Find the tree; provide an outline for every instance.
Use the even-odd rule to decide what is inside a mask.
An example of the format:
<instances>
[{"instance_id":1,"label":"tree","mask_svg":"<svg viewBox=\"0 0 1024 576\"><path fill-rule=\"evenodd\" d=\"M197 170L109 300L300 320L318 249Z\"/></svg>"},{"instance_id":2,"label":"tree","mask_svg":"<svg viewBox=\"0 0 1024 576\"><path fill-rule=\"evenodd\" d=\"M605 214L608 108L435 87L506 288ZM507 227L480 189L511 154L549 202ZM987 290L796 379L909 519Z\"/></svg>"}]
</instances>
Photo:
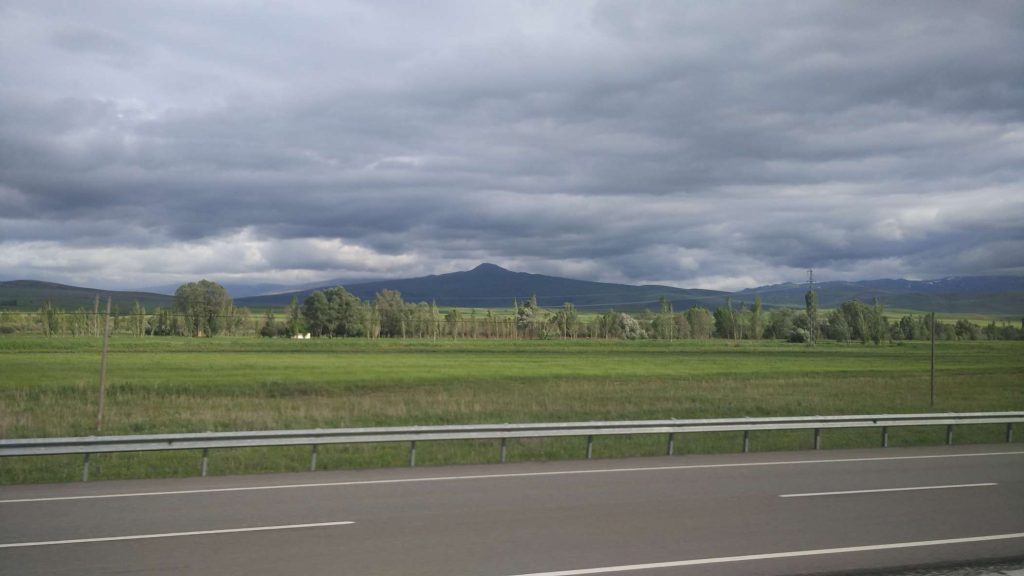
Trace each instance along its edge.
<instances>
[{"instance_id":1,"label":"tree","mask_svg":"<svg viewBox=\"0 0 1024 576\"><path fill-rule=\"evenodd\" d=\"M66 327L73 336L88 335L90 332L90 325L91 321L88 313L83 307L79 307L72 315L66 317L65 321Z\"/></svg>"},{"instance_id":2,"label":"tree","mask_svg":"<svg viewBox=\"0 0 1024 576\"><path fill-rule=\"evenodd\" d=\"M141 337L145 335L145 318L146 312L144 307L136 300L134 302L131 314L131 324L133 335Z\"/></svg>"},{"instance_id":3,"label":"tree","mask_svg":"<svg viewBox=\"0 0 1024 576\"><path fill-rule=\"evenodd\" d=\"M756 296L751 311L749 337L756 340L761 339L764 331L764 324L762 300L760 296Z\"/></svg>"},{"instance_id":4,"label":"tree","mask_svg":"<svg viewBox=\"0 0 1024 576\"><path fill-rule=\"evenodd\" d=\"M300 333L302 328L301 321L301 310L296 297L294 295L287 309L288 320L286 324L288 335L293 336Z\"/></svg>"},{"instance_id":5,"label":"tree","mask_svg":"<svg viewBox=\"0 0 1024 576\"><path fill-rule=\"evenodd\" d=\"M595 320L596 328L594 335L602 337L606 339L614 337L619 337L621 334L621 328L618 319L618 314L612 309L611 308Z\"/></svg>"},{"instance_id":6,"label":"tree","mask_svg":"<svg viewBox=\"0 0 1024 576\"><path fill-rule=\"evenodd\" d=\"M343 287L335 287L327 291L327 297L335 316L335 323L334 334L340 336L364 336L366 323L364 319L368 314L368 306L356 296L348 292Z\"/></svg>"},{"instance_id":7,"label":"tree","mask_svg":"<svg viewBox=\"0 0 1024 576\"><path fill-rule=\"evenodd\" d=\"M794 321L796 314L794 310L790 308L774 308L769 311L768 318L764 333L765 337L773 339L788 339L794 327Z\"/></svg>"},{"instance_id":8,"label":"tree","mask_svg":"<svg viewBox=\"0 0 1024 576\"><path fill-rule=\"evenodd\" d=\"M809 344L815 344L818 336L818 320L817 316L818 306L818 299L815 291L813 289L806 291L805 298L806 313L809 321Z\"/></svg>"},{"instance_id":9,"label":"tree","mask_svg":"<svg viewBox=\"0 0 1024 576\"><path fill-rule=\"evenodd\" d=\"M843 315L846 324L849 328L849 332L851 340L859 340L863 343L867 343L871 336L866 316L869 308L859 301L854 300L841 303L837 311Z\"/></svg>"},{"instance_id":10,"label":"tree","mask_svg":"<svg viewBox=\"0 0 1024 576\"><path fill-rule=\"evenodd\" d=\"M955 323L954 330L958 340L978 340L981 335L981 329L973 323L964 319L960 319Z\"/></svg>"},{"instance_id":11,"label":"tree","mask_svg":"<svg viewBox=\"0 0 1024 576\"><path fill-rule=\"evenodd\" d=\"M233 303L224 286L204 279L200 281L182 285L176 291L174 297L174 307L176 312L184 317L187 331L192 336L202 336L211 337L221 332L224 324L223 320L228 307Z\"/></svg>"},{"instance_id":12,"label":"tree","mask_svg":"<svg viewBox=\"0 0 1024 576\"><path fill-rule=\"evenodd\" d=\"M232 328L232 333L240 335L248 334L254 320L249 309L245 307L233 309Z\"/></svg>"},{"instance_id":13,"label":"tree","mask_svg":"<svg viewBox=\"0 0 1024 576\"><path fill-rule=\"evenodd\" d=\"M516 323L519 333L524 338L531 338L536 336L538 331L537 326L543 327L544 319L544 313L538 306L536 297L534 294L525 304L520 305L516 301Z\"/></svg>"},{"instance_id":14,"label":"tree","mask_svg":"<svg viewBox=\"0 0 1024 576\"><path fill-rule=\"evenodd\" d=\"M436 340L440 331L440 313L435 301L432 301L429 308L428 315L428 320L430 324L430 332L432 339Z\"/></svg>"},{"instance_id":15,"label":"tree","mask_svg":"<svg viewBox=\"0 0 1024 576\"><path fill-rule=\"evenodd\" d=\"M919 316L905 315L897 322L892 325L890 332L894 339L913 340L926 340L930 339L930 324L928 320L928 316Z\"/></svg>"},{"instance_id":16,"label":"tree","mask_svg":"<svg viewBox=\"0 0 1024 576\"><path fill-rule=\"evenodd\" d=\"M744 307L743 303L740 303L739 307L734 313L734 324L736 333L734 337L736 339L749 339L750 337L749 330L752 323L752 311Z\"/></svg>"},{"instance_id":17,"label":"tree","mask_svg":"<svg viewBox=\"0 0 1024 576\"><path fill-rule=\"evenodd\" d=\"M366 305L358 298L339 286L323 291L315 291L303 301L301 314L310 333L316 336L360 336L368 331Z\"/></svg>"},{"instance_id":18,"label":"tree","mask_svg":"<svg viewBox=\"0 0 1024 576\"><path fill-rule=\"evenodd\" d=\"M624 313L619 313L617 319L619 326L619 331L622 337L626 339L643 339L647 338L646 332L637 320L633 317Z\"/></svg>"},{"instance_id":19,"label":"tree","mask_svg":"<svg viewBox=\"0 0 1024 576\"><path fill-rule=\"evenodd\" d=\"M879 301L875 298L871 307L866 309L865 318L868 330L868 336L876 345L879 344L888 337L888 324L884 314L884 310Z\"/></svg>"},{"instance_id":20,"label":"tree","mask_svg":"<svg viewBox=\"0 0 1024 576\"><path fill-rule=\"evenodd\" d=\"M273 308L268 308L265 314L264 323L260 330L260 335L264 337L275 337L284 333L285 329L276 319Z\"/></svg>"},{"instance_id":21,"label":"tree","mask_svg":"<svg viewBox=\"0 0 1024 576\"><path fill-rule=\"evenodd\" d=\"M372 302L369 307L367 313L364 317L364 330L367 337L369 339L379 338L381 334L381 318L377 303L376 302Z\"/></svg>"},{"instance_id":22,"label":"tree","mask_svg":"<svg viewBox=\"0 0 1024 576\"><path fill-rule=\"evenodd\" d=\"M149 334L158 336L169 336L175 333L173 320L169 311L158 306L153 312L153 316L149 318L148 322Z\"/></svg>"},{"instance_id":23,"label":"tree","mask_svg":"<svg viewBox=\"0 0 1024 576\"><path fill-rule=\"evenodd\" d=\"M850 328L844 315L838 310L832 310L827 317L827 337L833 340L844 342L849 341L851 337L851 333Z\"/></svg>"},{"instance_id":24,"label":"tree","mask_svg":"<svg viewBox=\"0 0 1024 576\"><path fill-rule=\"evenodd\" d=\"M318 290L314 292L304 300L302 312L308 328L313 336L319 337L325 335L332 336L335 322L331 314L330 305L324 292Z\"/></svg>"},{"instance_id":25,"label":"tree","mask_svg":"<svg viewBox=\"0 0 1024 576\"><path fill-rule=\"evenodd\" d=\"M738 336L738 332L736 320L731 303L731 299L727 298L725 305L717 308L714 313L715 334L721 338L731 339Z\"/></svg>"},{"instance_id":26,"label":"tree","mask_svg":"<svg viewBox=\"0 0 1024 576\"><path fill-rule=\"evenodd\" d=\"M651 322L651 330L653 338L672 340L677 336L676 329L675 315L673 311L671 302L664 296L659 299L660 307L660 311Z\"/></svg>"},{"instance_id":27,"label":"tree","mask_svg":"<svg viewBox=\"0 0 1024 576\"><path fill-rule=\"evenodd\" d=\"M707 309L693 305L686 313L686 319L690 328L691 337L698 339L711 339L714 328L714 319L711 314Z\"/></svg>"},{"instance_id":28,"label":"tree","mask_svg":"<svg viewBox=\"0 0 1024 576\"><path fill-rule=\"evenodd\" d=\"M60 316L61 312L50 300L46 300L43 304L39 312L40 320L44 336L56 335L60 330Z\"/></svg>"},{"instance_id":29,"label":"tree","mask_svg":"<svg viewBox=\"0 0 1024 576\"><path fill-rule=\"evenodd\" d=\"M385 289L376 294L374 302L377 313L379 315L380 331L381 335L393 337L398 336L402 336L402 332L406 319L406 314L405 305L402 299L400 292L392 290Z\"/></svg>"},{"instance_id":30,"label":"tree","mask_svg":"<svg viewBox=\"0 0 1024 576\"><path fill-rule=\"evenodd\" d=\"M445 320L448 326L449 334L452 338L454 340L458 338L458 334L460 318L459 310L453 307L450 311L445 314Z\"/></svg>"},{"instance_id":31,"label":"tree","mask_svg":"<svg viewBox=\"0 0 1024 576\"><path fill-rule=\"evenodd\" d=\"M683 313L673 314L673 321L675 325L674 329L675 337L682 339L688 339L694 337L692 336L691 327L687 315Z\"/></svg>"},{"instance_id":32,"label":"tree","mask_svg":"<svg viewBox=\"0 0 1024 576\"><path fill-rule=\"evenodd\" d=\"M578 333L579 325L578 314L574 305L569 302L565 302L561 310L554 314L550 321L557 332L564 338L576 338Z\"/></svg>"}]
</instances>

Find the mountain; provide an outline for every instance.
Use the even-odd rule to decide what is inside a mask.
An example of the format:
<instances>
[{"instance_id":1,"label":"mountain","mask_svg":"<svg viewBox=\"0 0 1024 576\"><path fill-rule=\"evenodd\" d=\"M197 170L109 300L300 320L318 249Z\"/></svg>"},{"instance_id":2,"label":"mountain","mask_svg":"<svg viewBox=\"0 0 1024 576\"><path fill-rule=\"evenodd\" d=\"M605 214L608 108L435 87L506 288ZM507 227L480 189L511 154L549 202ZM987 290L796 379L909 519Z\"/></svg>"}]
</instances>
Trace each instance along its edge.
<instances>
[{"instance_id":1,"label":"mountain","mask_svg":"<svg viewBox=\"0 0 1024 576\"><path fill-rule=\"evenodd\" d=\"M1017 314L1024 313L1024 277L1010 276L991 276L987 277L953 277L935 280L915 281L899 279L885 279L849 282L845 281L815 283L819 306L826 308L834 307L845 301L854 300L869 303L876 299L887 308L893 308L954 313ZM744 290L733 296L748 301L759 295L766 306L804 306L804 296L808 288L807 284L786 283Z\"/></svg>"},{"instance_id":2,"label":"mountain","mask_svg":"<svg viewBox=\"0 0 1024 576\"><path fill-rule=\"evenodd\" d=\"M286 291L291 291L301 288L298 286L294 286L281 284L261 283L248 284L244 283L218 282L224 287L232 298L238 298L268 294ZM138 291L172 296L181 285L181 283L144 287Z\"/></svg>"},{"instance_id":3,"label":"mountain","mask_svg":"<svg viewBox=\"0 0 1024 576\"><path fill-rule=\"evenodd\" d=\"M639 286L585 281L544 275L510 271L493 264L484 263L469 271L459 272L408 279L388 280L345 285L345 289L364 300L373 299L378 292L386 289L399 291L406 302L434 301L440 306L476 307L482 308L509 307L517 299L522 301L533 295L537 296L538 304L545 307L556 307L570 301L579 308L605 309L610 308L625 310L657 307L660 298L667 297L678 311L694 305L713 307L724 301L728 293L708 290L696 290L654 285ZM294 295L301 301L316 289L323 289L329 286L280 294L238 299L236 305L258 307L287 305Z\"/></svg>"},{"instance_id":4,"label":"mountain","mask_svg":"<svg viewBox=\"0 0 1024 576\"><path fill-rule=\"evenodd\" d=\"M348 277L342 277L314 282L309 282L292 287L292 291L299 290L313 289L324 286L346 286L352 284L361 284L381 281L383 279L377 276L352 276Z\"/></svg>"},{"instance_id":5,"label":"mountain","mask_svg":"<svg viewBox=\"0 0 1024 576\"><path fill-rule=\"evenodd\" d=\"M10 309L31 310L38 309L44 302L49 301L55 305L66 310L74 310L80 307L92 311L97 294L100 298L101 308L105 307L106 297L111 296L114 307L126 313L136 300L149 310L159 307L170 307L174 301L171 296L149 292L101 290L32 280L0 281L0 309Z\"/></svg>"},{"instance_id":6,"label":"mountain","mask_svg":"<svg viewBox=\"0 0 1024 576\"><path fill-rule=\"evenodd\" d=\"M473 270L414 278L343 284L347 290L365 301L386 289L399 291L406 302L432 301L443 307L506 308L535 294L541 307L559 307L568 301L585 310L613 309L627 311L658 307L660 298L667 298L676 310L684 310L695 304L712 310L730 298L735 306L752 303L755 297L761 297L765 305L803 308L807 285L790 283L759 287L732 293L654 285L639 286L587 281L511 271L492 264L482 264ZM988 277L957 277L923 281L888 279L847 282L824 282L815 284L820 306L826 309L854 299L870 304L875 298L887 308L966 314L987 314L1018 318L1024 315L1024 276L992 276ZM28 280L0 282L0 309L36 310L47 300L66 310L91 309L98 293L103 301L110 294L122 311L127 311L135 300L150 310L173 305L173 298L168 295L139 291L109 291ZM235 305L251 307L285 306L295 297L301 302L316 289L325 289L338 284L326 281L323 285L287 292L234 298Z\"/></svg>"}]
</instances>

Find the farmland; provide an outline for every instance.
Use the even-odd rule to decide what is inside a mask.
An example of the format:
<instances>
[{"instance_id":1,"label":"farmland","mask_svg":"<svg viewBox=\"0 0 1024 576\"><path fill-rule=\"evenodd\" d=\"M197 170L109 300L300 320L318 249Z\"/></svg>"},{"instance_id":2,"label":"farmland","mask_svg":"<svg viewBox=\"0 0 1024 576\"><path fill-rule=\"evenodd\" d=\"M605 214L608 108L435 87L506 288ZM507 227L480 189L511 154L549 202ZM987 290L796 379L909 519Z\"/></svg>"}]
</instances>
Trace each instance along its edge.
<instances>
[{"instance_id":1,"label":"farmland","mask_svg":"<svg viewBox=\"0 0 1024 576\"><path fill-rule=\"evenodd\" d=\"M571 340L527 341L314 339L196 338L112 338L108 372L108 392L103 434L124 434L397 425L916 412L1022 410L1024 406L1024 342L939 342L936 406L929 406L929 345L923 342L876 345L822 343L814 347L776 342ZM0 337L0 434L5 438L95 435L100 347L99 338ZM197 454L177 452L95 456L93 478L195 475ZM302 470L309 455L306 448L230 450L211 455L211 474ZM78 457L12 458L0 462L0 482L64 481L76 478ZM398 465L405 460L402 446L321 447L320 466L328 468ZM418 461L424 464L493 461L497 455L491 442L424 443ZM510 444L510 459L580 458L578 438L554 441L522 440ZM663 449L661 438L603 438L595 448L596 457L655 454ZM736 451L739 447L733 436L707 434L685 440L681 452ZM754 437L755 451L806 447L808 438L796 433L765 433ZM877 431L829 431L826 447L876 446ZM941 443L942 431L925 429L895 431L892 444ZM957 442L999 441L1001 429L981 426L958 431Z\"/></svg>"}]
</instances>

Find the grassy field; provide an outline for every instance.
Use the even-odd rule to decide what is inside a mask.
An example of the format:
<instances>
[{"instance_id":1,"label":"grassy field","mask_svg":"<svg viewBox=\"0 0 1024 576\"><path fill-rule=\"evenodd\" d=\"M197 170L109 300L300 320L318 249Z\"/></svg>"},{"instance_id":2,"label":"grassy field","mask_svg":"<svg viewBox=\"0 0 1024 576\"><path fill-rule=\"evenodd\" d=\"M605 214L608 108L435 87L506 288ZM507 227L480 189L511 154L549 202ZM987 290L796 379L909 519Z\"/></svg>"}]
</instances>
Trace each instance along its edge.
<instances>
[{"instance_id":1,"label":"grassy field","mask_svg":"<svg viewBox=\"0 0 1024 576\"><path fill-rule=\"evenodd\" d=\"M940 342L938 346L938 394L935 408L929 406L929 346L924 341L883 346L825 343L815 347L778 343L703 341L463 341L327 339L304 341L239 338L116 338L111 341L104 434L435 424L957 411L1024 410L1024 342ZM96 338L19 337L0 337L0 437L95 435L100 345ZM196 475L198 453L182 452L93 456L91 477L111 478ZM210 464L211 474L295 470L308 467L308 447L214 451ZM8 458L0 461L0 483L74 480L80 473L78 457ZM402 465L406 446L320 447L319 468ZM422 464L496 461L498 453L495 442L420 443L416 460ZM510 441L510 460L582 457L583 439ZM597 438L594 457L657 454L664 450L664 437ZM739 450L736 434L687 435L677 450L686 453ZM808 433L767 432L752 435L753 450L808 448ZM825 431L824 447L875 446L878 430ZM893 446L943 442L943 429L901 429L890 432ZM1004 428L980 426L957 430L957 442L1000 441Z\"/></svg>"}]
</instances>

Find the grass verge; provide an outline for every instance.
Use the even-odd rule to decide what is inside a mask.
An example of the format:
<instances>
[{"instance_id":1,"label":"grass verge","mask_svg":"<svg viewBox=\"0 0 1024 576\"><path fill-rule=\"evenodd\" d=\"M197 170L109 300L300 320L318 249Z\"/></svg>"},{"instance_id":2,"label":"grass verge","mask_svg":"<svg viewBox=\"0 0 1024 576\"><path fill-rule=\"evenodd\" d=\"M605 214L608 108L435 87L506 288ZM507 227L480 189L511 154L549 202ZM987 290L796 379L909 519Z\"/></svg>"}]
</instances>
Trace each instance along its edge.
<instances>
[{"instance_id":1,"label":"grass verge","mask_svg":"<svg viewBox=\"0 0 1024 576\"><path fill-rule=\"evenodd\" d=\"M941 342L938 349L936 406L929 406L929 351L927 342L882 346L827 343L812 347L779 343L701 341L597 341L263 340L243 338L124 338L112 340L104 434L125 434L371 426L639 419L1024 410L1024 342ZM100 343L94 338L0 337L0 437L78 436L95 434ZM98 479L186 476L199 474L199 453L191 451L92 456L90 477ZM309 464L309 448L255 448L211 451L210 474L305 470ZM321 446L317 466L322 469L406 465L407 445ZM67 481L80 476L80 457L0 459L0 483ZM498 461L498 442L432 442L417 444L417 463L424 465ZM584 457L584 438L509 441L509 461ZM666 440L660 436L595 438L594 457L663 454ZM732 452L742 448L739 434L689 434L677 441L676 453ZM751 435L752 450L808 449L812 441L809 433L756 432ZM877 430L829 430L822 433L825 448L877 446L881 439ZM941 444L945 430L891 429L890 446ZM956 443L1003 441L1001 427L958 427Z\"/></svg>"}]
</instances>

